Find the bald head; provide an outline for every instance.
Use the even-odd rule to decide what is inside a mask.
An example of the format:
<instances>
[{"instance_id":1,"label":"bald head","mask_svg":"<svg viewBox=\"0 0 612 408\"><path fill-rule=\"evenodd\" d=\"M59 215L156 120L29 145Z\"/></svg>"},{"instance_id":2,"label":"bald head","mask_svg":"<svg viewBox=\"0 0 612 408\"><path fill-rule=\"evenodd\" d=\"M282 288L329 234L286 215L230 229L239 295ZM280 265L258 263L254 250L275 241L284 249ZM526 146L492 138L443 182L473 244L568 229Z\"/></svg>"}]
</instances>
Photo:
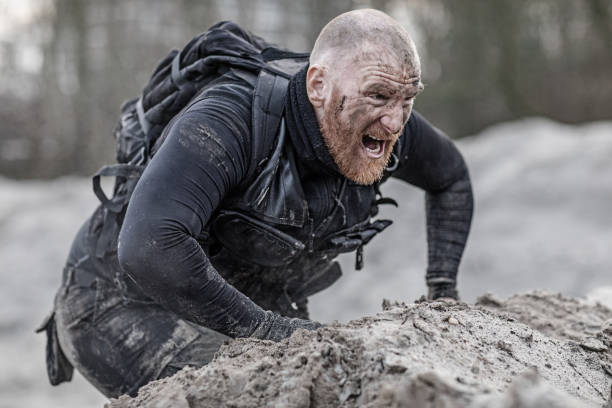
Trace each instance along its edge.
<instances>
[{"instance_id":1,"label":"bald head","mask_svg":"<svg viewBox=\"0 0 612 408\"><path fill-rule=\"evenodd\" d=\"M380 51L391 53L401 64L410 66L418 69L420 63L414 44L406 30L396 21L381 11L370 9L360 9L341 14L333 19L323 28L316 41L310 56L310 64L330 65L338 62L346 57L354 56L369 45Z\"/></svg>"}]
</instances>

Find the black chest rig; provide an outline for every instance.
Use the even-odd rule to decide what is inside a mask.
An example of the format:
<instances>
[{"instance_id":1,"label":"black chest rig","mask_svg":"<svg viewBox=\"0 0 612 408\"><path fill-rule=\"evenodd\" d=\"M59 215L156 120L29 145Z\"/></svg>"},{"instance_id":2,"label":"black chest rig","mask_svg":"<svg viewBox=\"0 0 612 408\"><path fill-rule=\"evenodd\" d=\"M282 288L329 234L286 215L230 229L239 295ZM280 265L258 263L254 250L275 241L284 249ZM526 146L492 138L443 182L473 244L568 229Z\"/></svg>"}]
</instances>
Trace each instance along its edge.
<instances>
[{"instance_id":1,"label":"black chest rig","mask_svg":"<svg viewBox=\"0 0 612 408\"><path fill-rule=\"evenodd\" d=\"M283 315L306 317L306 298L328 287L342 275L339 264L332 260L342 253L357 251L356 269L361 269L363 248L373 237L391 224L390 220L371 220L377 214L377 204L394 201L389 199L381 199L377 184L370 186L361 186L337 176L309 182L305 189L297 165L293 146L287 134L282 112L287 82L275 84L278 88L273 97L258 99L258 95L267 95L256 88L253 109L255 119L259 109L265 110L268 123L261 124L254 120L253 127L254 145L260 145L265 138L266 129L277 128L272 151L255 172L254 179L226 198L209 223L206 236L201 242L218 272L230 283L264 308L280 311ZM317 202L310 202L306 191L314 189L323 189L330 194L317 194ZM313 206L319 206L316 210L324 215L315 222L312 216ZM257 87L263 82L260 74ZM270 115L275 110L280 114Z\"/></svg>"}]
</instances>

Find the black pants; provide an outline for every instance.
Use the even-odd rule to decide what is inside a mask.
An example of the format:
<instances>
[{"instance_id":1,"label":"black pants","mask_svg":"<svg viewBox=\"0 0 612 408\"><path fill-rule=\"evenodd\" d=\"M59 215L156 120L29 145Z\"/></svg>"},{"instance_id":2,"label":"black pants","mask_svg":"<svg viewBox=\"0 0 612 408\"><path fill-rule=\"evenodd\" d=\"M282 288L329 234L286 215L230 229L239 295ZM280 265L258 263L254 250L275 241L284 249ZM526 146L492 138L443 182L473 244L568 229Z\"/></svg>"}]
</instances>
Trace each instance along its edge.
<instances>
[{"instance_id":1,"label":"black pants","mask_svg":"<svg viewBox=\"0 0 612 408\"><path fill-rule=\"evenodd\" d=\"M181 319L173 313L146 299L128 296L113 279L118 265L116 254L110 254L101 259L91 255L88 221L78 233L72 246L64 272L61 286L55 298L54 312L56 336L48 334L48 341L60 343L47 345L54 349L60 347L69 362L90 382L107 397L116 397L126 393L134 396L140 387L153 380L171 375L187 365L199 367L209 363L221 344L229 338L217 332ZM54 364L48 358L47 364Z\"/></svg>"}]
</instances>

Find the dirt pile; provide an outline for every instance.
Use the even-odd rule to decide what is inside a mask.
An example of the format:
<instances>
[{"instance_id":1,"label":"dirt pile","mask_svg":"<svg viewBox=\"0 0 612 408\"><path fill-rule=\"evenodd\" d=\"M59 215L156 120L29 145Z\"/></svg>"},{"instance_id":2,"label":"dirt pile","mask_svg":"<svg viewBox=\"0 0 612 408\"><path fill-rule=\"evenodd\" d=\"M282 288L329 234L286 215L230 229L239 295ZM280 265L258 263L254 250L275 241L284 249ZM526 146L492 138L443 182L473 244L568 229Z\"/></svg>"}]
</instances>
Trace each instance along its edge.
<instances>
[{"instance_id":1,"label":"dirt pile","mask_svg":"<svg viewBox=\"0 0 612 408\"><path fill-rule=\"evenodd\" d=\"M334 324L314 332L299 331L289 339L279 343L242 338L223 346L212 363L201 369L186 368L173 377L154 382L142 388L136 398L121 397L106 405L113 408L172 406L177 407L437 407L611 407L612 359L612 311L600 305L590 305L580 300L541 292L515 296L503 301L489 295L482 296L475 305L460 303L451 305L440 302L419 302L412 304L383 304L383 312L344 324Z\"/></svg>"}]
</instances>

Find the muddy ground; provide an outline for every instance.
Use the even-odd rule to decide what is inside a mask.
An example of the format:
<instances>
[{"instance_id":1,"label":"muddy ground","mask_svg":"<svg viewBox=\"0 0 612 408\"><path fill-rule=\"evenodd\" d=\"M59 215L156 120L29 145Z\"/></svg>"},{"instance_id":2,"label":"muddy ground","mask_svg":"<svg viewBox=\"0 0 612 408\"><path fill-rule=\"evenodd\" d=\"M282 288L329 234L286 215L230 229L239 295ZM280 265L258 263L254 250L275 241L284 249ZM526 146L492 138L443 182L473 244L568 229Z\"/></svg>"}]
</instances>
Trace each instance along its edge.
<instances>
[{"instance_id":1,"label":"muddy ground","mask_svg":"<svg viewBox=\"0 0 612 408\"><path fill-rule=\"evenodd\" d=\"M612 373L612 311L599 304L591 305L582 300L541 292L533 292L500 300L491 295L481 296L475 304L431 302L404 304L383 302L383 311L372 317L366 317L343 324L333 324L314 332L299 331L289 339L279 343L249 339L235 340L222 347L213 362L201 369L187 368L173 377L152 383L142 388L136 398L122 397L109 403L106 407L119 408L172 406L177 407L430 407L514 407L612 407L611 393Z\"/></svg>"}]
</instances>

